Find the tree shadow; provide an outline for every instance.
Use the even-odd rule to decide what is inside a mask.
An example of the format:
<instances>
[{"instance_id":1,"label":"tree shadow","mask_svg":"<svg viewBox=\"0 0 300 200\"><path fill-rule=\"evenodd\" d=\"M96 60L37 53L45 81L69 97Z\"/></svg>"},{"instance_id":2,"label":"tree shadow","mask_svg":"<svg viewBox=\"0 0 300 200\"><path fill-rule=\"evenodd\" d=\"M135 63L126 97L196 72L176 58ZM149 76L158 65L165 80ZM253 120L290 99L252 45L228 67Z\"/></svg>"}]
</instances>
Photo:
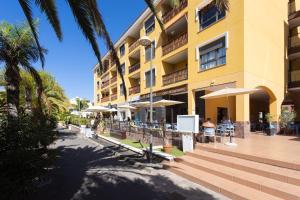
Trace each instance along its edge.
<instances>
[{"instance_id":1,"label":"tree shadow","mask_svg":"<svg viewBox=\"0 0 300 200\"><path fill-rule=\"evenodd\" d=\"M140 162L146 162L145 158L132 152L123 149L118 146L111 145L101 148L97 146L92 146L88 145L79 147L72 144L69 145L59 146L54 150L59 152L56 161L49 174L51 182L44 186L39 188L38 190L30 199L56 200L81 199L87 200L100 199L108 200L127 199L133 200L137 199L150 200L154 199L173 200L181 200L188 199L184 196L193 196L193 199L217 199L210 194L195 187L181 186L182 182L172 180L164 174L170 172L158 173L158 171L164 171L163 169L157 170L153 170L143 165L136 165L135 162L128 162L128 159Z\"/></svg>"}]
</instances>

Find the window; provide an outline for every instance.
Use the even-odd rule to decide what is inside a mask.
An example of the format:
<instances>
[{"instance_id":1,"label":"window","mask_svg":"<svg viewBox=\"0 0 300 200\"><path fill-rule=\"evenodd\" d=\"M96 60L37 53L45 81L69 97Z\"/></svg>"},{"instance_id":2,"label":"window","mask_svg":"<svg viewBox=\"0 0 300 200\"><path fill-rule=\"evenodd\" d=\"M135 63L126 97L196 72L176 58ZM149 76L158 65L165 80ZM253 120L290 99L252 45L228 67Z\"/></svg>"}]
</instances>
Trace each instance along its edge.
<instances>
[{"instance_id":1,"label":"window","mask_svg":"<svg viewBox=\"0 0 300 200\"><path fill-rule=\"evenodd\" d=\"M125 64L124 62L121 66L123 76L125 73Z\"/></svg>"},{"instance_id":2,"label":"window","mask_svg":"<svg viewBox=\"0 0 300 200\"><path fill-rule=\"evenodd\" d=\"M148 34L152 32L155 28L155 18L153 14L150 18L145 21L144 25L146 34Z\"/></svg>"},{"instance_id":3,"label":"window","mask_svg":"<svg viewBox=\"0 0 300 200\"><path fill-rule=\"evenodd\" d=\"M217 7L216 5L209 5L198 12L199 17L200 29L201 30L216 22L225 17L226 11L220 11Z\"/></svg>"},{"instance_id":4,"label":"window","mask_svg":"<svg viewBox=\"0 0 300 200\"><path fill-rule=\"evenodd\" d=\"M222 38L207 45L199 48L200 62L200 70L205 70L216 67L222 65L226 64L226 52L225 41L225 37Z\"/></svg>"},{"instance_id":5,"label":"window","mask_svg":"<svg viewBox=\"0 0 300 200\"><path fill-rule=\"evenodd\" d=\"M151 85L151 81L150 83L151 79L150 80L151 75L150 70L146 72L145 71L146 86L148 89ZM155 86L155 69L152 69L152 86Z\"/></svg>"},{"instance_id":6,"label":"window","mask_svg":"<svg viewBox=\"0 0 300 200\"><path fill-rule=\"evenodd\" d=\"M98 93L97 95L97 102L101 101L100 100L100 97Z\"/></svg>"},{"instance_id":7,"label":"window","mask_svg":"<svg viewBox=\"0 0 300 200\"><path fill-rule=\"evenodd\" d=\"M97 89L99 89L100 85L99 81L97 81Z\"/></svg>"},{"instance_id":8,"label":"window","mask_svg":"<svg viewBox=\"0 0 300 200\"><path fill-rule=\"evenodd\" d=\"M124 91L123 84L120 84L120 96L124 96Z\"/></svg>"},{"instance_id":9,"label":"window","mask_svg":"<svg viewBox=\"0 0 300 200\"><path fill-rule=\"evenodd\" d=\"M119 50L120 52L120 56L124 56L125 52L125 44L121 45L123 46L120 46Z\"/></svg>"},{"instance_id":10,"label":"window","mask_svg":"<svg viewBox=\"0 0 300 200\"><path fill-rule=\"evenodd\" d=\"M151 46L152 48L152 59L155 58L155 41L153 41L150 46L145 47L145 61L148 62L151 58Z\"/></svg>"}]
</instances>

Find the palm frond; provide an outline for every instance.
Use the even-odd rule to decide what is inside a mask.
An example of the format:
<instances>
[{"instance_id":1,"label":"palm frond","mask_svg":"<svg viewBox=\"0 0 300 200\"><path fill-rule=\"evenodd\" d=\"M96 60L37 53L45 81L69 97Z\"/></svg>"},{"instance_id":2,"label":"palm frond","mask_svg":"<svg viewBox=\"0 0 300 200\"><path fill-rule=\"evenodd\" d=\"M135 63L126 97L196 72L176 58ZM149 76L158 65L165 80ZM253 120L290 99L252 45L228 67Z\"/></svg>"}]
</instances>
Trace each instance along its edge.
<instances>
[{"instance_id":1,"label":"palm frond","mask_svg":"<svg viewBox=\"0 0 300 200\"><path fill-rule=\"evenodd\" d=\"M45 63L45 58L40 44L39 41L37 32L32 15L32 13L29 0L19 0L19 4L20 4L23 11L27 19L28 23L30 27L35 40L35 42L37 46L39 51L39 55L42 66L43 68Z\"/></svg>"},{"instance_id":2,"label":"palm frond","mask_svg":"<svg viewBox=\"0 0 300 200\"><path fill-rule=\"evenodd\" d=\"M227 0L215 0L215 3L219 10L224 11L228 11L229 9L229 1Z\"/></svg>"},{"instance_id":3,"label":"palm frond","mask_svg":"<svg viewBox=\"0 0 300 200\"><path fill-rule=\"evenodd\" d=\"M39 108L42 108L42 104L41 99L43 91L43 83L41 78L38 72L38 71L34 70L36 69L29 64L31 63L29 63L23 62L25 63L21 63L21 64L27 72L29 72L33 78L36 84L37 88L37 96L38 104Z\"/></svg>"},{"instance_id":4,"label":"palm frond","mask_svg":"<svg viewBox=\"0 0 300 200\"><path fill-rule=\"evenodd\" d=\"M96 43L96 38L95 38L93 26L90 20L89 9L88 4L86 0L67 0L68 3L70 7L79 27L84 35L90 43L98 60L99 64L101 61L101 57L97 42Z\"/></svg>"},{"instance_id":5,"label":"palm frond","mask_svg":"<svg viewBox=\"0 0 300 200\"><path fill-rule=\"evenodd\" d=\"M153 0L144 0L147 5L152 12L155 16L155 17L157 20L162 30L164 31L164 26L162 21L158 15L157 11L153 2Z\"/></svg>"},{"instance_id":6,"label":"palm frond","mask_svg":"<svg viewBox=\"0 0 300 200\"><path fill-rule=\"evenodd\" d=\"M104 22L101 14L97 8L98 8L96 0L87 0L89 8L89 12L90 18L94 25L94 27L100 37L103 38L106 45L109 50L110 50L112 58L115 62L117 67L118 73L120 75L122 82L125 99L127 99L127 92L124 77L122 71L121 65L116 51L113 43L107 30L106 26Z\"/></svg>"},{"instance_id":7,"label":"palm frond","mask_svg":"<svg viewBox=\"0 0 300 200\"><path fill-rule=\"evenodd\" d=\"M43 12L46 14L47 18L54 30L57 36L60 41L62 40L62 33L59 18L58 20L58 16L56 6L54 1L52 0L35 0L36 5L38 5L42 12Z\"/></svg>"}]
</instances>

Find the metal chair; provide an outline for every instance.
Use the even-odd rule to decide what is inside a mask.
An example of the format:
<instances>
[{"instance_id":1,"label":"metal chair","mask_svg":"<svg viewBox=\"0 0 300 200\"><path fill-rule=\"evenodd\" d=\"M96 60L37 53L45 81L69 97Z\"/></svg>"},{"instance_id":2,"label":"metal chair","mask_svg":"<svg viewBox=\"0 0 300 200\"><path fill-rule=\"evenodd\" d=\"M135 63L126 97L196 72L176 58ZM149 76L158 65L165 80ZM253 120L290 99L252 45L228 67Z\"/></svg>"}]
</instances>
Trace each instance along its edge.
<instances>
[{"instance_id":1,"label":"metal chair","mask_svg":"<svg viewBox=\"0 0 300 200\"><path fill-rule=\"evenodd\" d=\"M214 143L216 140L216 133L215 128L205 127L204 128L203 134L204 138L207 137L214 137Z\"/></svg>"}]
</instances>

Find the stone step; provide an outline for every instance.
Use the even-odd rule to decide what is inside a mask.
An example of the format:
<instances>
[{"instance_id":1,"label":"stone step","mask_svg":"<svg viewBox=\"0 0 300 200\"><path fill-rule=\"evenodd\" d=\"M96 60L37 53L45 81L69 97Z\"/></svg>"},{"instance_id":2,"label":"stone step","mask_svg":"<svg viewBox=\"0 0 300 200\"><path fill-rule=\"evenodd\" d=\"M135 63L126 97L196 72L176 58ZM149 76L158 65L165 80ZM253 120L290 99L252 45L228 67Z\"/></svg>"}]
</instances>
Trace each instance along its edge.
<instances>
[{"instance_id":1,"label":"stone step","mask_svg":"<svg viewBox=\"0 0 300 200\"><path fill-rule=\"evenodd\" d=\"M196 145L196 149L220 154L229 156L243 159L261 163L267 164L284 168L291 169L295 170L300 171L300 163L285 162L285 161L278 160L267 158L257 156L253 155L240 153L228 150L220 149L208 146L198 145Z\"/></svg>"},{"instance_id":2,"label":"stone step","mask_svg":"<svg viewBox=\"0 0 300 200\"><path fill-rule=\"evenodd\" d=\"M180 163L189 167L191 167L197 170L212 174L228 180L257 190L280 198L292 200L296 200L300 199L300 187L295 185L268 178L248 172L236 169L204 160L200 159L190 156L184 156L180 159Z\"/></svg>"},{"instance_id":3,"label":"stone step","mask_svg":"<svg viewBox=\"0 0 300 200\"><path fill-rule=\"evenodd\" d=\"M175 162L172 162L165 164L165 167L172 172L187 179L203 186L214 191L219 193L232 199L245 200L245 199L262 200L277 200L282 199L277 197L240 184L215 175L186 165L182 163Z\"/></svg>"},{"instance_id":4,"label":"stone step","mask_svg":"<svg viewBox=\"0 0 300 200\"><path fill-rule=\"evenodd\" d=\"M229 167L258 175L269 178L298 186L300 186L300 171L284 168L271 165L252 161L239 158L211 152L207 151L204 151L196 149L193 153L186 153L186 155L199 159L208 161L214 163L223 165Z\"/></svg>"}]
</instances>

